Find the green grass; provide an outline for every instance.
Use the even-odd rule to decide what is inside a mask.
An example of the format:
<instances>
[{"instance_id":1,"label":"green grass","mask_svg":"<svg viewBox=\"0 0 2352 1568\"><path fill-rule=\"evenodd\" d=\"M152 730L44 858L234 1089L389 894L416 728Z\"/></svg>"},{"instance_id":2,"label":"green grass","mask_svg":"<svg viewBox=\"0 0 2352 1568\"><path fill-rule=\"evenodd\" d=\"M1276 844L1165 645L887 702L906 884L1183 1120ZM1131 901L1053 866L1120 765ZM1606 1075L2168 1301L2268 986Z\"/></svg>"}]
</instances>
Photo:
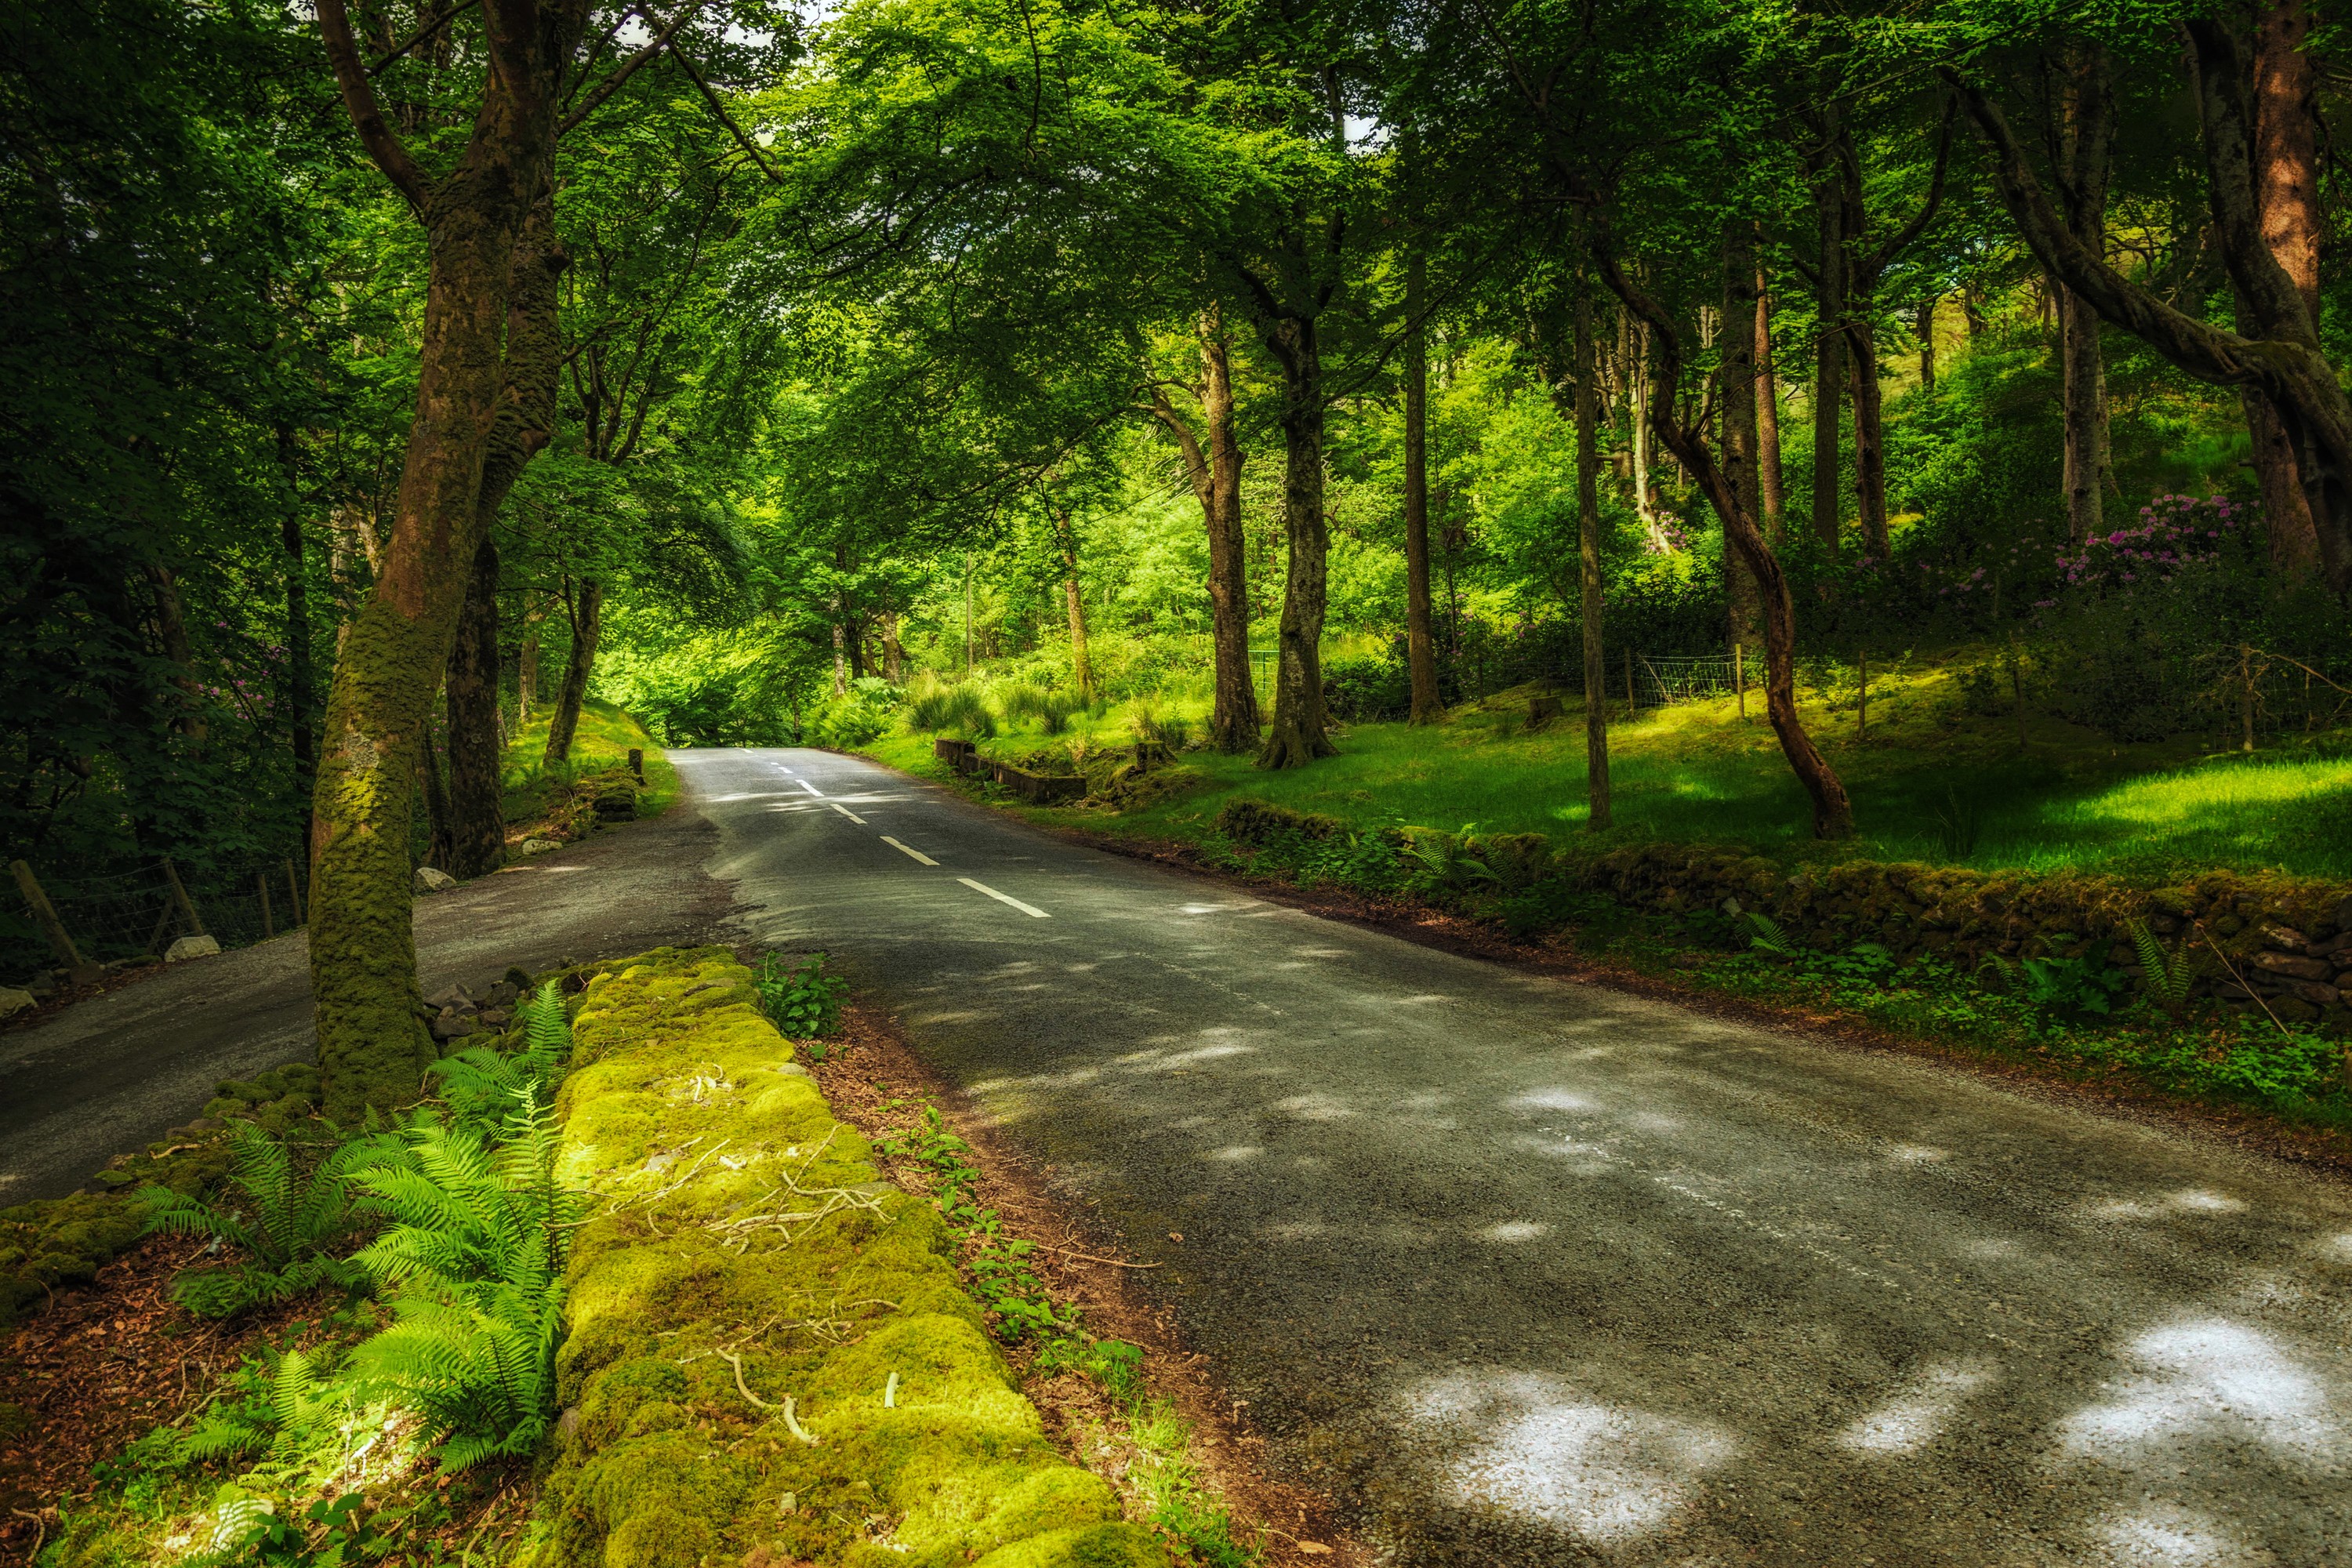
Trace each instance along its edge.
<instances>
[{"instance_id":1,"label":"green grass","mask_svg":"<svg viewBox=\"0 0 2352 1568\"><path fill-rule=\"evenodd\" d=\"M1615 825L1594 841L1604 846L1663 841L1738 844L1783 860L1846 856L1993 868L2094 870L2137 879L2171 879L2218 868L2352 878L2352 759L2312 753L2206 754L2204 737L2125 745L2049 715L2031 714L2022 751L2013 717L1965 714L1953 662L1873 679L1868 740L1856 737L1854 715L1803 692L1802 715L1853 795L1860 835L1845 847L1822 847L1810 837L1810 811L1752 693L1744 723L1729 698L1648 711L1611 730ZM1115 833L1187 839L1202 837L1225 798L1239 793L1358 823L1581 836L1587 820L1582 714L1576 702L1543 732L1525 732L1523 698L1465 704L1438 729L1359 723L1339 735L1341 755L1287 773L1260 773L1247 758L1187 753L1202 784L1193 792L1125 814L1057 807L1035 815ZM882 760L912 771L930 770L930 735L891 734L869 749ZM1060 744L1025 726L1010 728L982 750L1010 756ZM1119 709L1073 726L1101 745L1124 743L1127 716Z\"/></svg>"},{"instance_id":2,"label":"green grass","mask_svg":"<svg viewBox=\"0 0 2352 1568\"><path fill-rule=\"evenodd\" d=\"M502 810L509 825L538 821L546 815L551 786L566 787L572 779L625 763L630 748L643 749L646 784L637 802L641 818L660 814L678 796L677 775L660 747L634 716L614 704L591 698L584 701L568 762L551 769L541 762L553 708L551 701L509 742L502 758Z\"/></svg>"}]
</instances>

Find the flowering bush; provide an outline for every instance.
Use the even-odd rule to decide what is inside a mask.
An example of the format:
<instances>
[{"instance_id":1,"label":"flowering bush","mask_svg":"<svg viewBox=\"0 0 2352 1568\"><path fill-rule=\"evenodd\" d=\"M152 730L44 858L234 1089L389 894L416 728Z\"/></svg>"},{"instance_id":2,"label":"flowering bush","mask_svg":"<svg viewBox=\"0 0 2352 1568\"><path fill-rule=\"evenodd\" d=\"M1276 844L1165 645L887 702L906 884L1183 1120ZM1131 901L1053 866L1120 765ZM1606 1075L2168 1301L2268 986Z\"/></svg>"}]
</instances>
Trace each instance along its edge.
<instances>
[{"instance_id":1,"label":"flowering bush","mask_svg":"<svg viewBox=\"0 0 2352 1568\"><path fill-rule=\"evenodd\" d=\"M2203 500L2184 495L2165 495L2140 509L2138 524L2091 537L2075 552L2060 551L2056 562L2062 583L2071 589L2158 584L2170 582L2185 568L2220 557L2236 540L2253 537L2260 525L2260 508L2216 495Z\"/></svg>"}]
</instances>

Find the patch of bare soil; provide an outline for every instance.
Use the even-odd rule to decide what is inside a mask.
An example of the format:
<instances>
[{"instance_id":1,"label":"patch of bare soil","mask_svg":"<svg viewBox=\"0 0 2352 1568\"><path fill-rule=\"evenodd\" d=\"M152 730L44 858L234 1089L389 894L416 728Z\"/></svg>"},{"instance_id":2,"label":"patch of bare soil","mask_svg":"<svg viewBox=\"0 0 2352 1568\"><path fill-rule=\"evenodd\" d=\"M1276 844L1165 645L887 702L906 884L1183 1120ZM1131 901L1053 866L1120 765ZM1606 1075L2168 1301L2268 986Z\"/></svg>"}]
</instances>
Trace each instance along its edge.
<instances>
[{"instance_id":1,"label":"patch of bare soil","mask_svg":"<svg viewBox=\"0 0 2352 1568\"><path fill-rule=\"evenodd\" d=\"M927 1100L972 1149L969 1160L982 1173L973 1190L976 1202L997 1212L1003 1234L1034 1243L1030 1260L1056 1302L1078 1307L1087 1331L1097 1338L1123 1340L1143 1349L1146 1390L1170 1400L1192 1428L1189 1459L1232 1514L1236 1541L1258 1542L1265 1563L1368 1568L1374 1555L1337 1526L1326 1499L1270 1477L1264 1468L1264 1441L1253 1432L1244 1403L1225 1394L1203 1357L1188 1350L1171 1319L1137 1284L1147 1265L1132 1264L1092 1227L1083 1195L1019 1152L977 1105L926 1067L908 1047L893 1018L878 1008L854 1005L845 1012L843 1035L812 1068L835 1115L873 1140L916 1126ZM1020 1349L1013 1356L1053 1438L1068 1457L1121 1485L1124 1458L1115 1439L1119 1408L1095 1380L1076 1371L1041 1375ZM916 1192L930 1188L924 1168L884 1161L893 1180Z\"/></svg>"},{"instance_id":2,"label":"patch of bare soil","mask_svg":"<svg viewBox=\"0 0 2352 1568\"><path fill-rule=\"evenodd\" d=\"M1890 1032L1850 1013L1724 994L1674 977L1643 972L1620 961L1579 955L1566 934L1522 942L1489 923L1439 910L1408 898L1374 896L1338 888L1303 889L1286 881L1206 866L1192 845L1101 835L1080 828L1055 827L1046 831L1112 853L1167 866L1302 910L1371 929L1446 952L1674 1004L1705 1015L1795 1035L1810 1043L1925 1060L1949 1070L1999 1081L2013 1091L2095 1114L2181 1131L2251 1153L2306 1166L2338 1177L2352 1176L2352 1133L2288 1123L2252 1108L2183 1100L2155 1089L2122 1072L2085 1073L2056 1060L1994 1055L1958 1044Z\"/></svg>"}]
</instances>

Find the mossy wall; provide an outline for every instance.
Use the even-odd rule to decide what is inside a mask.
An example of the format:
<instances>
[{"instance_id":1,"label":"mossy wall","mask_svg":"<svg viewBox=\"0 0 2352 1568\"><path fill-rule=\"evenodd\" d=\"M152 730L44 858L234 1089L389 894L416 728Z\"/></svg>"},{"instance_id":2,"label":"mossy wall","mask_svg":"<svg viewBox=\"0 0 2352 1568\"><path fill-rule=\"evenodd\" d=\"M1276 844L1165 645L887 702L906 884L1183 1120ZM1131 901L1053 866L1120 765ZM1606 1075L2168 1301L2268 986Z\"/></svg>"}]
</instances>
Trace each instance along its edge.
<instances>
[{"instance_id":1,"label":"mossy wall","mask_svg":"<svg viewBox=\"0 0 2352 1568\"><path fill-rule=\"evenodd\" d=\"M834 1118L792 1048L759 1012L751 975L723 949L662 950L610 966L591 979L574 1020L575 1066L562 1092L562 1178L595 1194L600 1215L578 1232L568 1275L567 1335L557 1363L563 1414L530 1561L540 1568L698 1568L732 1563L1127 1568L1166 1563L1153 1532L1124 1521L1109 1485L1059 1458L960 1281L951 1237L929 1204L882 1182L861 1136Z\"/></svg>"},{"instance_id":2,"label":"mossy wall","mask_svg":"<svg viewBox=\"0 0 2352 1568\"><path fill-rule=\"evenodd\" d=\"M1933 952L1971 969L1990 957L2102 956L2140 983L2142 977L2128 929L2142 921L2170 952L2187 951L2197 975L2194 994L2250 1007L2257 994L2283 1019L2352 1030L2352 1008L2336 979L2352 973L2352 888L2309 879L2218 872L2176 886L2147 887L2089 874L1985 871L1905 863L1847 861L1794 870L1735 848L1654 844L1600 855L1559 855L1554 871L1629 906L1670 912L1712 908L1762 911L1811 946L1828 949L1875 942L1902 959Z\"/></svg>"}]
</instances>

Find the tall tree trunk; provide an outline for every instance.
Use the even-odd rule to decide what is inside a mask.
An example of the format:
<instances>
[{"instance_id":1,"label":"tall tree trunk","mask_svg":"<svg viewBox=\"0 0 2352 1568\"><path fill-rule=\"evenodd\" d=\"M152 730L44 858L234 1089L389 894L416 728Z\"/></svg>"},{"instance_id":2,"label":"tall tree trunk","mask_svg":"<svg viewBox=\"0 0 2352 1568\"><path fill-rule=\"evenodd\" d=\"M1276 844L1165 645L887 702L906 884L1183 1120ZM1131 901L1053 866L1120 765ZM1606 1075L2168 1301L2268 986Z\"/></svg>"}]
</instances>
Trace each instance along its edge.
<instances>
[{"instance_id":1,"label":"tall tree trunk","mask_svg":"<svg viewBox=\"0 0 2352 1568\"><path fill-rule=\"evenodd\" d=\"M546 612L543 605L526 608L523 637L518 653L518 730L528 723L537 705L541 657L540 623Z\"/></svg>"},{"instance_id":2,"label":"tall tree trunk","mask_svg":"<svg viewBox=\"0 0 2352 1568\"><path fill-rule=\"evenodd\" d=\"M879 616L885 658L885 678L894 685L902 684L905 679L905 656L898 632L898 613L895 610L884 610Z\"/></svg>"},{"instance_id":3,"label":"tall tree trunk","mask_svg":"<svg viewBox=\"0 0 2352 1568\"><path fill-rule=\"evenodd\" d=\"M1919 371L1921 390L1931 392L1935 386L1937 365L1935 335L1938 300L1932 297L1919 304L1914 329L1919 343Z\"/></svg>"},{"instance_id":4,"label":"tall tree trunk","mask_svg":"<svg viewBox=\"0 0 2352 1568\"><path fill-rule=\"evenodd\" d=\"M444 783L440 759L433 732L435 727L428 710L418 757L423 796L426 811L427 841L422 863L446 871L451 856L451 820L448 796Z\"/></svg>"},{"instance_id":5,"label":"tall tree trunk","mask_svg":"<svg viewBox=\"0 0 2352 1568\"><path fill-rule=\"evenodd\" d=\"M836 617L831 625L833 657L833 678L831 696L836 700L845 697L849 689L849 676L847 667L847 637L845 626L839 617L841 611L837 596L834 607Z\"/></svg>"},{"instance_id":6,"label":"tall tree trunk","mask_svg":"<svg viewBox=\"0 0 2352 1568\"><path fill-rule=\"evenodd\" d=\"M1857 315L1849 323L1854 437L1854 466L1858 512L1864 554L1883 563L1891 554L1885 488L1883 422L1883 393L1875 348L1874 326L1867 318Z\"/></svg>"},{"instance_id":7,"label":"tall tree trunk","mask_svg":"<svg viewBox=\"0 0 2352 1568\"><path fill-rule=\"evenodd\" d=\"M1056 508L1053 512L1058 546L1065 566L1064 592L1072 653L1073 679L1081 698L1091 698L1093 688L1088 656L1087 633L1080 576L1078 544L1074 518Z\"/></svg>"},{"instance_id":8,"label":"tall tree trunk","mask_svg":"<svg viewBox=\"0 0 2352 1568\"><path fill-rule=\"evenodd\" d=\"M1777 378L1771 327L1771 299L1764 273L1758 271L1755 349L1757 369L1755 399L1759 430L1759 492L1764 527L1769 542L1777 549L1782 538L1786 505Z\"/></svg>"},{"instance_id":9,"label":"tall tree trunk","mask_svg":"<svg viewBox=\"0 0 2352 1568\"><path fill-rule=\"evenodd\" d=\"M1840 777L1804 730L1795 704L1793 671L1795 625L1788 582L1779 562L1708 447L1703 433L1681 424L1675 399L1682 371L1680 339L1668 314L1628 277L1611 253L1604 228L1596 235L1593 249L1610 289L1652 325L1660 355L1659 377L1653 399L1653 416L1661 436L1694 477L1720 518L1728 538L1756 575L1763 607L1768 715L1790 765L1812 801L1814 836L1826 839L1848 838L1853 832L1852 803Z\"/></svg>"},{"instance_id":10,"label":"tall tree trunk","mask_svg":"<svg viewBox=\"0 0 2352 1568\"><path fill-rule=\"evenodd\" d=\"M1603 601L1600 551L1600 514L1598 499L1597 392L1590 282L1580 278L1574 311L1572 349L1573 409L1577 458L1580 609L1588 774L1588 831L1601 832L1612 825L1612 801L1607 727L1608 706L1603 637Z\"/></svg>"},{"instance_id":11,"label":"tall tree trunk","mask_svg":"<svg viewBox=\"0 0 2352 1568\"><path fill-rule=\"evenodd\" d=\"M1645 542L1654 548L1658 542L1651 477L1652 462L1650 420L1646 410L1649 395L1647 334L1642 323L1629 320L1626 335L1628 351L1627 384L1631 464L1636 515L1643 528Z\"/></svg>"},{"instance_id":12,"label":"tall tree trunk","mask_svg":"<svg viewBox=\"0 0 2352 1568\"><path fill-rule=\"evenodd\" d=\"M1755 320L1758 313L1757 271L1752 226L1741 219L1727 225L1724 240L1723 320L1726 324L1720 373L1724 464L1732 487L1752 516L1759 513L1761 483L1757 413L1756 333L1731 328ZM1760 602L1756 579L1735 550L1725 550L1729 642L1742 647L1757 643L1760 630Z\"/></svg>"},{"instance_id":13,"label":"tall tree trunk","mask_svg":"<svg viewBox=\"0 0 2352 1568\"><path fill-rule=\"evenodd\" d=\"M200 702L200 684L194 676L193 646L186 631L184 613L173 573L159 563L149 563L143 570L151 590L154 622L165 658L171 666L169 682L180 694L171 726L189 741L202 742L207 736L207 726Z\"/></svg>"},{"instance_id":14,"label":"tall tree trunk","mask_svg":"<svg viewBox=\"0 0 2352 1568\"><path fill-rule=\"evenodd\" d=\"M1963 287L1960 301L1966 336L1973 342L1986 332L1988 324L1983 309L1983 293L1975 284Z\"/></svg>"},{"instance_id":15,"label":"tall tree trunk","mask_svg":"<svg viewBox=\"0 0 2352 1568\"><path fill-rule=\"evenodd\" d=\"M1209 727L1212 745L1231 753L1256 747L1260 718L1249 658L1249 605L1239 490L1243 459L1235 428L1228 341L1218 308L1211 305L1199 318L1198 335L1202 371L1198 387L1203 431L1198 437L1156 384L1150 390L1154 415L1176 442L1203 516L1209 549L1209 590L1215 692Z\"/></svg>"},{"instance_id":16,"label":"tall tree trunk","mask_svg":"<svg viewBox=\"0 0 2352 1568\"><path fill-rule=\"evenodd\" d=\"M1205 469L1207 488L1202 498L1210 546L1210 592L1215 669L1215 692L1212 725L1214 742L1220 750L1237 752L1255 747L1261 721L1249 656L1250 609L1240 487L1244 459L1237 437L1228 340L1218 311L1212 306L1201 320L1202 415L1207 441Z\"/></svg>"},{"instance_id":17,"label":"tall tree trunk","mask_svg":"<svg viewBox=\"0 0 2352 1568\"><path fill-rule=\"evenodd\" d=\"M2303 300L2315 329L2320 319L2318 171L2315 70L2305 48L2311 24L2305 0L2265 0L2258 8L2252 66L2253 179L2263 241ZM2284 575L2312 575L2320 568L2319 541L2294 445L2270 398L2252 388L2241 388L2264 512L2272 563Z\"/></svg>"},{"instance_id":18,"label":"tall tree trunk","mask_svg":"<svg viewBox=\"0 0 2352 1568\"><path fill-rule=\"evenodd\" d=\"M486 534L479 544L449 664L446 682L449 778L449 850L442 868L462 879L495 872L504 858L505 828L501 801L501 749L499 738L498 584L499 566L496 543Z\"/></svg>"},{"instance_id":19,"label":"tall tree trunk","mask_svg":"<svg viewBox=\"0 0 2352 1568\"><path fill-rule=\"evenodd\" d=\"M294 432L283 427L278 434L280 462L289 481L288 509L281 520L281 545L286 557L286 652L289 749L296 766L297 786L307 804L315 783L316 764L313 711L316 700L304 538L295 486Z\"/></svg>"},{"instance_id":20,"label":"tall tree trunk","mask_svg":"<svg viewBox=\"0 0 2352 1568\"><path fill-rule=\"evenodd\" d=\"M543 755L545 763L559 763L568 761L591 676L601 631L601 584L594 578L581 578L567 603L572 636Z\"/></svg>"},{"instance_id":21,"label":"tall tree trunk","mask_svg":"<svg viewBox=\"0 0 2352 1568\"><path fill-rule=\"evenodd\" d=\"M1439 722L1444 716L1434 657L1432 618L1426 447L1427 362L1424 323L1425 260L1419 240L1413 241L1408 257L1406 280L1406 336L1404 362L1404 521L1407 574L1407 643L1410 690L1409 722L1418 724Z\"/></svg>"},{"instance_id":22,"label":"tall tree trunk","mask_svg":"<svg viewBox=\"0 0 2352 1568\"><path fill-rule=\"evenodd\" d=\"M2110 470L2108 407L2098 312L2090 302L2054 277L2050 282L2057 309L2063 371L2063 482L2071 541L2077 544L2103 531L2104 499ZM2085 44L2069 71L2057 170L2069 227L2078 241L2095 254L2105 254L2106 202L2113 114L2108 60L2102 45Z\"/></svg>"},{"instance_id":23,"label":"tall tree trunk","mask_svg":"<svg viewBox=\"0 0 2352 1568\"><path fill-rule=\"evenodd\" d=\"M562 83L586 20L586 0L519 0L483 7L480 34L488 65L470 132L446 174L433 179L415 162L380 112L342 0L316 0L326 51L360 142L422 220L429 270L421 323L418 392L388 542L372 595L346 635L328 704L314 807L309 939L326 1110L349 1125L369 1106L386 1110L412 1096L434 1049L423 1023L411 922L410 814L431 695L445 671L479 540L481 481L507 380L506 342L515 248L551 172Z\"/></svg>"},{"instance_id":24,"label":"tall tree trunk","mask_svg":"<svg viewBox=\"0 0 2352 1568\"><path fill-rule=\"evenodd\" d=\"M1328 527L1325 513L1324 437L1325 426L1318 322L1310 318L1286 314L1264 321L1261 335L1283 373L1284 405L1281 418L1286 451L1284 520L1288 552L1284 600L1277 637L1277 661L1273 718L1256 760L1262 769L1299 767L1337 752L1328 736L1319 660L1319 646L1328 596Z\"/></svg>"},{"instance_id":25,"label":"tall tree trunk","mask_svg":"<svg viewBox=\"0 0 2352 1568\"><path fill-rule=\"evenodd\" d=\"M1811 524L1816 542L1834 556L1841 542L1842 394L1846 381L1846 237L1843 225L1844 203L1840 167L1832 147L1841 134L1833 104L1821 116L1824 150L1813 160L1812 195L1816 210L1818 268L1815 279L1817 336L1812 392L1813 456Z\"/></svg>"}]
</instances>

